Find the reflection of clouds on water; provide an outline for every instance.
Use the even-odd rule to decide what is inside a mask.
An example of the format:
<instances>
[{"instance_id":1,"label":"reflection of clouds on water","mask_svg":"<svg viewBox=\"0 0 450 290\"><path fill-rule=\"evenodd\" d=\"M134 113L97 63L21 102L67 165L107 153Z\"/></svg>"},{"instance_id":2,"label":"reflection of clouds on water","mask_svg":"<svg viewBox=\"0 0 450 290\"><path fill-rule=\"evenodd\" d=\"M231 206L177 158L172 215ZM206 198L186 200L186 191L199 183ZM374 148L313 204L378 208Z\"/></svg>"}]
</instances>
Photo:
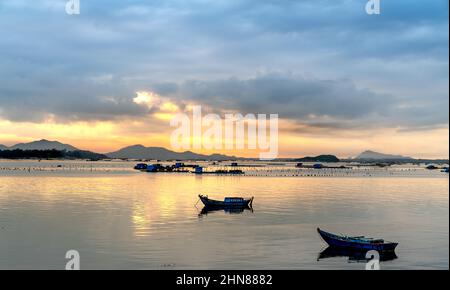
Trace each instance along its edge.
<instances>
[{"instance_id":1,"label":"reflection of clouds on water","mask_svg":"<svg viewBox=\"0 0 450 290\"><path fill-rule=\"evenodd\" d=\"M170 218L175 216L176 212L176 200L177 198L172 194L161 194L157 195L156 200L157 207L159 210L159 214L161 218Z\"/></svg>"},{"instance_id":2,"label":"reflection of clouds on water","mask_svg":"<svg viewBox=\"0 0 450 290\"><path fill-rule=\"evenodd\" d=\"M406 178L303 178L197 175L191 174L150 174L132 170L125 174L106 173L58 174L47 172L36 174L6 175L0 172L0 227L4 227L0 241L0 268L23 268L23 260L29 268L42 267L43 263L51 268L60 268L61 255L69 249L79 249L87 268L161 269L161 265L175 263L177 269L206 268L214 269L261 268L270 267L278 269L364 269L364 264L347 263L348 257L330 258L316 262L318 252L322 246L316 231L317 226L325 226L334 232L355 235L367 233L397 241L401 246L396 253L400 258L381 264L382 269L448 268L448 215L448 175L434 171L431 178L413 176ZM219 199L228 196L255 196L254 206L255 212L245 210L241 213L231 214L222 210L210 212L203 218L197 217L204 205L197 202L199 193ZM12 167L29 163L15 161L9 163ZM134 162L123 162L123 167L134 166ZM50 165L58 165L59 161L45 161ZM8 162L0 161L0 168ZM277 164L277 168L289 167Z\"/></svg>"},{"instance_id":3,"label":"reflection of clouds on water","mask_svg":"<svg viewBox=\"0 0 450 290\"><path fill-rule=\"evenodd\" d=\"M175 205L176 197L170 194L160 194L156 193L154 194L150 193L147 195L140 196L135 202L133 206L131 219L134 227L134 232L135 236L140 237L151 235L154 224L161 224L168 220L176 216L176 207Z\"/></svg>"},{"instance_id":4,"label":"reflection of clouds on water","mask_svg":"<svg viewBox=\"0 0 450 290\"><path fill-rule=\"evenodd\" d=\"M137 237L141 237L150 235L152 228L151 229L152 223L152 218L150 210L150 208L145 206L145 204L139 203L135 203L133 208L132 215L131 217L134 229L134 235Z\"/></svg>"},{"instance_id":5,"label":"reflection of clouds on water","mask_svg":"<svg viewBox=\"0 0 450 290\"><path fill-rule=\"evenodd\" d=\"M196 195L189 194L197 191L196 181L184 175L178 175L178 177L170 174L163 175L168 178L157 178L162 176L146 173L136 175L137 178L142 178L147 182L151 182L151 187L146 187L138 185L133 193L134 199L132 209L131 219L134 229L134 235L137 237L148 237L152 235L154 231L159 231L170 227L175 224L179 225L189 220L185 218L193 215L191 212L195 210L194 206ZM184 177L182 182L177 182L178 178ZM193 206L190 209L189 205Z\"/></svg>"}]
</instances>

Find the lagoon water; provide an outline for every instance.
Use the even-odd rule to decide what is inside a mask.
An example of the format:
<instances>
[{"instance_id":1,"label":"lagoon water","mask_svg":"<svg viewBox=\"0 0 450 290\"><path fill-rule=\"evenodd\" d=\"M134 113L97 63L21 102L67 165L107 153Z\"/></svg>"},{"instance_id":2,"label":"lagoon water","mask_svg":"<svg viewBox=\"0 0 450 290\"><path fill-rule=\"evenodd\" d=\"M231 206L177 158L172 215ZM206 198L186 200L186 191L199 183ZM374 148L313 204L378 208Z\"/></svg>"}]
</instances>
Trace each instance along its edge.
<instances>
[{"instance_id":1,"label":"lagoon water","mask_svg":"<svg viewBox=\"0 0 450 290\"><path fill-rule=\"evenodd\" d=\"M48 162L44 163L0 161L0 269L65 269L65 252L73 248L81 253L81 269L365 269L365 264L344 256L318 259L319 253L327 247L316 232L317 226L332 232L354 235L367 235L399 242L396 252L398 258L381 263L381 269L449 269L449 175L438 171L424 174L423 170L407 170L408 174L399 175L385 174L370 176L302 176L298 177L272 176L225 176L164 173L155 174L138 172L129 169L132 164L127 162ZM200 214L203 205L197 203L200 192L218 200L227 195L255 196L254 209L232 214L222 211Z\"/></svg>"}]
</instances>

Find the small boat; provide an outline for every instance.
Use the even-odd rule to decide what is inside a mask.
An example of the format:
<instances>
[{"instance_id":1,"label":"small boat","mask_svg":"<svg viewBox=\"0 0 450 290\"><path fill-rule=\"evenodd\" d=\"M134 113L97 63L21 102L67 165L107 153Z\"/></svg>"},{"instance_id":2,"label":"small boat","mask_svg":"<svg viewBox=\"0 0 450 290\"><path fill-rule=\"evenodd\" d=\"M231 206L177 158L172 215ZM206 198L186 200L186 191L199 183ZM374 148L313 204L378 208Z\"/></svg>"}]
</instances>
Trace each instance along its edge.
<instances>
[{"instance_id":1,"label":"small boat","mask_svg":"<svg viewBox=\"0 0 450 290\"><path fill-rule=\"evenodd\" d=\"M210 199L207 197L209 196L199 195L199 197L203 204L207 207L223 207L221 208L228 207L251 207L254 198L253 197L249 199L245 199L241 197L227 197L222 201Z\"/></svg>"},{"instance_id":2,"label":"small boat","mask_svg":"<svg viewBox=\"0 0 450 290\"><path fill-rule=\"evenodd\" d=\"M330 233L324 231L319 228L317 228L318 233L329 246L343 248L359 249L370 250L376 250L381 252L386 251L394 251L398 243L387 242L382 239L367 238L363 236L352 237L341 235L337 235Z\"/></svg>"},{"instance_id":3,"label":"small boat","mask_svg":"<svg viewBox=\"0 0 450 290\"><path fill-rule=\"evenodd\" d=\"M134 168L136 170L146 170L148 166L147 164L143 163L139 163L135 165Z\"/></svg>"}]
</instances>

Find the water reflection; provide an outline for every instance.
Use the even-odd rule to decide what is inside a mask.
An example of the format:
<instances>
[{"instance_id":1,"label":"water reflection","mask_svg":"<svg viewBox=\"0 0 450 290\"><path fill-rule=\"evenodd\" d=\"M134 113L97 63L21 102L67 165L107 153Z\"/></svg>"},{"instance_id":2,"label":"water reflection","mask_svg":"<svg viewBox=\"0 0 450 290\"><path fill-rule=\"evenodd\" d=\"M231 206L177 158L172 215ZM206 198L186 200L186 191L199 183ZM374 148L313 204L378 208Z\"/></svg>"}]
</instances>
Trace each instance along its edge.
<instances>
[{"instance_id":1,"label":"water reflection","mask_svg":"<svg viewBox=\"0 0 450 290\"><path fill-rule=\"evenodd\" d=\"M64 163L65 173L48 172L36 173L9 171L0 172L0 269L61 268L61 254L72 248L86 253L84 261L85 269L160 269L162 265L174 265L180 269L234 269L238 268L253 269L362 269L361 264L346 261L365 260L363 255L330 254L330 250L324 252L316 264L319 240L315 230L318 225L326 225L336 231L353 233L366 232L394 239L402 244L401 258L383 264L381 269L448 269L448 213L449 191L448 174L438 178L408 177L364 178L313 178L226 176L175 174L141 174L133 171L125 174L99 172L94 165L93 173L74 169L76 165ZM257 201L256 213L250 215L251 209L204 209L201 203L194 207L200 193L207 193L212 196L223 196L224 192L254 195ZM129 167L131 163L122 163L119 168ZM213 212L210 216L199 218L200 211L204 215ZM58 163L49 163L55 169Z\"/></svg>"},{"instance_id":2,"label":"water reflection","mask_svg":"<svg viewBox=\"0 0 450 290\"><path fill-rule=\"evenodd\" d=\"M143 237L147 236L151 233L152 229L152 222L153 220L151 214L151 209L149 203L136 203L133 208L131 216L134 229L134 235L137 237Z\"/></svg>"},{"instance_id":3,"label":"water reflection","mask_svg":"<svg viewBox=\"0 0 450 290\"><path fill-rule=\"evenodd\" d=\"M355 262L358 263L365 263L369 261L366 257L367 250L351 250L342 248L330 247L330 246L318 254L317 262L323 259L339 257L348 257L348 262L351 263ZM398 258L395 252L391 250L391 252L379 252L380 258L379 256L381 262L393 260Z\"/></svg>"},{"instance_id":4,"label":"water reflection","mask_svg":"<svg viewBox=\"0 0 450 290\"><path fill-rule=\"evenodd\" d=\"M222 212L222 211L228 214L241 214L245 212L245 211L249 211L252 213L254 212L253 208L248 206L240 207L216 207L204 206L200 212L199 215L200 216L206 215L210 213L218 212Z\"/></svg>"}]
</instances>

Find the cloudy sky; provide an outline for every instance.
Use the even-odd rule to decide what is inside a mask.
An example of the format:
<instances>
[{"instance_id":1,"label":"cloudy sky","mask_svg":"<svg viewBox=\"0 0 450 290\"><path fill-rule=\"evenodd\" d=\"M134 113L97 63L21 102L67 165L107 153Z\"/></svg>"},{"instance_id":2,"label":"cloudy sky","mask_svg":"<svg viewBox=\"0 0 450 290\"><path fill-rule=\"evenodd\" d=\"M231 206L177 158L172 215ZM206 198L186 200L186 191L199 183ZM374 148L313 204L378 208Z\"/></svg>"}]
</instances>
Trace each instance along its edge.
<instances>
[{"instance_id":1,"label":"cloudy sky","mask_svg":"<svg viewBox=\"0 0 450 290\"><path fill-rule=\"evenodd\" d=\"M177 112L187 112L190 105L201 105L208 110L220 113L228 112L280 114L280 156L299 156L324 153L331 153L343 157L353 156L367 149L419 157L448 158L449 146L449 75L448 0L381 0L381 15L369 15L365 13L366 0L122 0L81 0L81 15L69 15L65 13L66 0L0 0L0 144L8 145L42 138L59 140L84 149L105 152L134 144L169 147L171 130L168 119ZM231 152L248 157L253 152Z\"/></svg>"}]
</instances>

